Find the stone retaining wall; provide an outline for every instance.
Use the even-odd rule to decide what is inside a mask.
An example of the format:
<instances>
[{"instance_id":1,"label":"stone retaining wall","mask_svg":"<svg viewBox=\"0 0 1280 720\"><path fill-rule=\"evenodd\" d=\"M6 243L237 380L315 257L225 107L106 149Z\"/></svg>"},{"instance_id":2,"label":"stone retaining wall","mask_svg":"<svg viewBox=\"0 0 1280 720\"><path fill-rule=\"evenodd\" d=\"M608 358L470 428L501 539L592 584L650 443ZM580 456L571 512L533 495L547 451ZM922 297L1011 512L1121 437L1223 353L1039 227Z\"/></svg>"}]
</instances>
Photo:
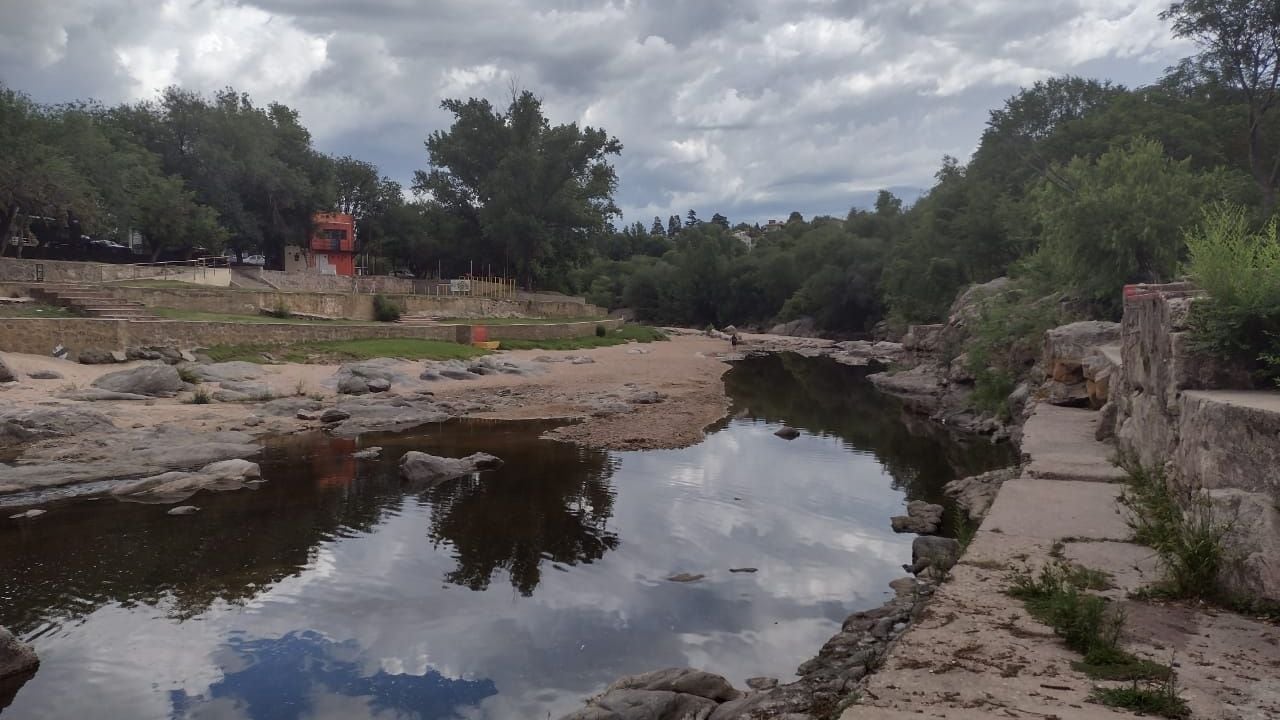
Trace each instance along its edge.
<instances>
[{"instance_id":1,"label":"stone retaining wall","mask_svg":"<svg viewBox=\"0 0 1280 720\"><path fill-rule=\"evenodd\" d=\"M209 286L226 287L230 285L231 273L229 268L179 267L31 259L0 258L0 282L32 283L43 275L43 283L88 283L111 282L144 279L169 279Z\"/></svg>"},{"instance_id":2,"label":"stone retaining wall","mask_svg":"<svg viewBox=\"0 0 1280 720\"><path fill-rule=\"evenodd\" d=\"M64 346L74 360L82 350L120 350L132 346L162 346L190 349L226 344L253 344L286 345L303 342L379 338L414 338L466 343L470 341L471 325L422 326L394 324L345 325L322 323L246 323L166 320L140 321L82 318L10 318L0 323L0 351L48 355L59 345ZM598 322L487 326L490 340L546 340L594 335L596 324L603 325L611 330L621 326L621 320L605 320Z\"/></svg>"},{"instance_id":3,"label":"stone retaining wall","mask_svg":"<svg viewBox=\"0 0 1280 720\"><path fill-rule=\"evenodd\" d=\"M139 302L149 307L179 308L194 311L230 314L258 314L258 308L285 308L292 312L358 320L373 320L373 295L342 293L280 292L243 289L130 287L126 284L95 287L120 299ZM600 307L570 300L500 300L485 298L413 295L388 295L406 314L459 318L499 317L512 318L603 318L607 313ZM0 283L0 292L26 294L33 285L28 281Z\"/></svg>"}]
</instances>

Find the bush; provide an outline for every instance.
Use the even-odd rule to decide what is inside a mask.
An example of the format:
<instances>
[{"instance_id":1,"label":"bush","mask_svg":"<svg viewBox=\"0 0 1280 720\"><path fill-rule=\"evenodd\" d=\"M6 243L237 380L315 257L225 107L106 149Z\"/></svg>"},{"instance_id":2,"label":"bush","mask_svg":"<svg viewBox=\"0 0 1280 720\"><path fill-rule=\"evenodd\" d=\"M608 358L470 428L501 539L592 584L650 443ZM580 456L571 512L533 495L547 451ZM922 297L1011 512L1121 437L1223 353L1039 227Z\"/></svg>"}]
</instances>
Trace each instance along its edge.
<instances>
[{"instance_id":1,"label":"bush","mask_svg":"<svg viewBox=\"0 0 1280 720\"><path fill-rule=\"evenodd\" d=\"M193 404L210 404L212 400L210 393L204 386L198 386L194 392L191 402Z\"/></svg>"},{"instance_id":2,"label":"bush","mask_svg":"<svg viewBox=\"0 0 1280 720\"><path fill-rule=\"evenodd\" d=\"M595 327L595 335L602 338L607 336L607 329L602 325L597 324Z\"/></svg>"},{"instance_id":3,"label":"bush","mask_svg":"<svg viewBox=\"0 0 1280 720\"><path fill-rule=\"evenodd\" d=\"M376 294L373 299L373 304L374 316L377 321L384 322L396 322L401 318L402 312L401 308L383 294Z\"/></svg>"},{"instance_id":4,"label":"bush","mask_svg":"<svg viewBox=\"0 0 1280 720\"><path fill-rule=\"evenodd\" d=\"M974 393L971 399L975 409L1007 419L1011 413L1006 400L1039 355L1045 331L1064 323L1065 318L1054 296L1032 300L1026 287L1016 287L986 299L979 308L978 315L969 325L970 339L967 345L967 368L974 379Z\"/></svg>"},{"instance_id":5,"label":"bush","mask_svg":"<svg viewBox=\"0 0 1280 720\"><path fill-rule=\"evenodd\" d=\"M1211 207L1205 214L1203 222L1185 235L1189 257L1187 269L1190 276L1209 296L1193 305L1190 322L1195 342L1199 348L1225 359L1241 363L1262 379L1280 383L1280 246L1275 218L1258 233L1251 229L1247 211L1239 206L1223 203Z\"/></svg>"}]
</instances>

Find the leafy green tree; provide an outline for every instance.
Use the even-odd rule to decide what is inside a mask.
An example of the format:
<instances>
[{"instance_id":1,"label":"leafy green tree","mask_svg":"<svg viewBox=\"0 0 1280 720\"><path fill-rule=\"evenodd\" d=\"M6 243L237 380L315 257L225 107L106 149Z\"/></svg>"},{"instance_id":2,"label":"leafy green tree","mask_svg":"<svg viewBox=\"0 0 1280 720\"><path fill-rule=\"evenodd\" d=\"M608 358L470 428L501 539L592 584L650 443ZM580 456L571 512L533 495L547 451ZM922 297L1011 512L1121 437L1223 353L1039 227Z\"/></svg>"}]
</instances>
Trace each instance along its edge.
<instances>
[{"instance_id":1,"label":"leafy green tree","mask_svg":"<svg viewBox=\"0 0 1280 720\"><path fill-rule=\"evenodd\" d=\"M1055 169L1056 182L1043 181L1033 193L1032 202L1043 230L1041 250L1053 281L1115 313L1121 304L1121 287L1128 282L1166 282L1174 276L1183 246L1181 230L1197 218L1203 203L1222 179L1194 173L1188 160L1174 161L1166 157L1158 141L1138 140L1103 154L1095 163L1080 157Z\"/></svg>"},{"instance_id":2,"label":"leafy green tree","mask_svg":"<svg viewBox=\"0 0 1280 720\"><path fill-rule=\"evenodd\" d=\"M731 227L727 217L719 213L714 213L710 222L713 224L718 225L727 230Z\"/></svg>"},{"instance_id":3,"label":"leafy green tree","mask_svg":"<svg viewBox=\"0 0 1280 720\"><path fill-rule=\"evenodd\" d=\"M655 216L650 232L651 235L660 236L666 236L666 229L660 217Z\"/></svg>"},{"instance_id":4,"label":"leafy green tree","mask_svg":"<svg viewBox=\"0 0 1280 720\"><path fill-rule=\"evenodd\" d=\"M682 228L681 221L677 215L671 215L668 220L667 235L673 238L679 234Z\"/></svg>"},{"instance_id":5,"label":"leafy green tree","mask_svg":"<svg viewBox=\"0 0 1280 720\"><path fill-rule=\"evenodd\" d=\"M686 213L685 227L692 227L700 224L701 220L697 216L695 210L691 209Z\"/></svg>"},{"instance_id":6,"label":"leafy green tree","mask_svg":"<svg viewBox=\"0 0 1280 720\"><path fill-rule=\"evenodd\" d=\"M444 100L442 107L454 114L454 124L446 131L435 131L426 142L431 169L415 173L414 191L433 199L432 211L443 212L456 221L457 241L478 250L482 261L500 263L508 260L527 286L554 276L560 268L584 258L591 234L603 230L610 217L620 213L612 198L618 181L608 156L621 154L622 144L601 130L572 123L553 126L545 119L540 100L527 90L514 97L505 113L498 113L486 99Z\"/></svg>"},{"instance_id":7,"label":"leafy green tree","mask_svg":"<svg viewBox=\"0 0 1280 720\"><path fill-rule=\"evenodd\" d=\"M1172 4L1160 17L1172 22L1175 35L1193 40L1202 48L1202 60L1213 67L1225 85L1235 90L1248 106L1247 135L1249 168L1263 196L1263 212L1268 215L1275 208L1280 177L1280 155L1277 147L1267 147L1266 126L1272 117L1268 115L1276 103L1278 83L1280 79L1280 4L1274 0L1184 0Z\"/></svg>"}]
</instances>

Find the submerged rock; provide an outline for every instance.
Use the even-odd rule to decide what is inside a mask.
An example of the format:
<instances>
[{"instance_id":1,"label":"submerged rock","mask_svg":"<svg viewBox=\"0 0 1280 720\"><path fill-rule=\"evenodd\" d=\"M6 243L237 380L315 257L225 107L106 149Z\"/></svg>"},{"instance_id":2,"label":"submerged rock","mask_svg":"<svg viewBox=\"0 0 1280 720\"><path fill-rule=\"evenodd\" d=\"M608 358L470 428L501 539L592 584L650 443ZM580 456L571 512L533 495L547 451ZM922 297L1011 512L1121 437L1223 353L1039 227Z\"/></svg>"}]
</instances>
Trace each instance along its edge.
<instances>
[{"instance_id":1,"label":"submerged rock","mask_svg":"<svg viewBox=\"0 0 1280 720\"><path fill-rule=\"evenodd\" d=\"M375 459L381 456L382 448L378 446L372 446L353 453L352 457L358 459Z\"/></svg>"},{"instance_id":2,"label":"submerged rock","mask_svg":"<svg viewBox=\"0 0 1280 720\"><path fill-rule=\"evenodd\" d=\"M800 431L795 428L788 426L784 426L775 432L774 435L786 440L792 440L797 438L801 435Z\"/></svg>"},{"instance_id":3,"label":"submerged rock","mask_svg":"<svg viewBox=\"0 0 1280 720\"><path fill-rule=\"evenodd\" d=\"M417 483L438 483L477 472L496 469L502 465L502 460L486 453L478 453L462 458L447 458L416 451L411 451L404 454L400 461L400 475L406 480Z\"/></svg>"},{"instance_id":4,"label":"submerged rock","mask_svg":"<svg viewBox=\"0 0 1280 720\"><path fill-rule=\"evenodd\" d=\"M704 574L679 573L665 578L671 582L687 583L699 581L705 578Z\"/></svg>"},{"instance_id":5,"label":"submerged rock","mask_svg":"<svg viewBox=\"0 0 1280 720\"><path fill-rule=\"evenodd\" d=\"M31 509L26 511L9 516L10 519L33 519L47 513L47 511L40 509Z\"/></svg>"},{"instance_id":6,"label":"submerged rock","mask_svg":"<svg viewBox=\"0 0 1280 720\"><path fill-rule=\"evenodd\" d=\"M200 511L200 507L189 505L182 506L179 506L168 510L166 514L174 516L181 516L194 514Z\"/></svg>"},{"instance_id":7,"label":"submerged rock","mask_svg":"<svg viewBox=\"0 0 1280 720\"><path fill-rule=\"evenodd\" d=\"M111 494L119 498L140 502L168 503L183 500L201 490L219 491L241 489L247 482L261 478L260 467L255 463L240 458L211 463L194 472L173 471L138 480L124 482L112 489Z\"/></svg>"}]
</instances>

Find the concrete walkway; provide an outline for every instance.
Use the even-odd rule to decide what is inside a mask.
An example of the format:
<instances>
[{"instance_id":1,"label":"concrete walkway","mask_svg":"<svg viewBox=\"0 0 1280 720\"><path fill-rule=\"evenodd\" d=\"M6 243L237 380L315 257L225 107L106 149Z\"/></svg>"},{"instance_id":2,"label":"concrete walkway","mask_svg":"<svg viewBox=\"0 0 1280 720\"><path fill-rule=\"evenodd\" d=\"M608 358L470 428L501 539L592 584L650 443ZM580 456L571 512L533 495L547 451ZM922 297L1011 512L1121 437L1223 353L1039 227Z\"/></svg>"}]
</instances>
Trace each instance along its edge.
<instances>
[{"instance_id":1,"label":"concrete walkway","mask_svg":"<svg viewBox=\"0 0 1280 720\"><path fill-rule=\"evenodd\" d=\"M1023 449L1028 461L1022 478L1005 483L960 564L890 655L884 668L872 677L860 703L845 710L841 720L932 718L975 720L995 717L1080 719L1137 717L1087 701L1095 682L1071 668L1079 656L1066 648L1050 629L1028 616L1020 602L1006 595L1013 570L1034 569L1052 561L1055 552L1076 563L1111 573L1116 587L1103 593L1122 606L1127 616L1126 648L1135 655L1175 666L1180 690L1196 718L1261 720L1280 717L1280 627L1214 609L1128 600L1127 594L1160 578L1151 549L1125 542L1131 534L1117 502L1122 474L1110 464L1113 448L1093 439L1095 413L1040 405L1025 426Z\"/></svg>"}]
</instances>

